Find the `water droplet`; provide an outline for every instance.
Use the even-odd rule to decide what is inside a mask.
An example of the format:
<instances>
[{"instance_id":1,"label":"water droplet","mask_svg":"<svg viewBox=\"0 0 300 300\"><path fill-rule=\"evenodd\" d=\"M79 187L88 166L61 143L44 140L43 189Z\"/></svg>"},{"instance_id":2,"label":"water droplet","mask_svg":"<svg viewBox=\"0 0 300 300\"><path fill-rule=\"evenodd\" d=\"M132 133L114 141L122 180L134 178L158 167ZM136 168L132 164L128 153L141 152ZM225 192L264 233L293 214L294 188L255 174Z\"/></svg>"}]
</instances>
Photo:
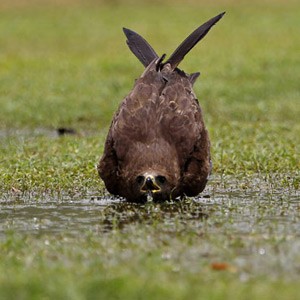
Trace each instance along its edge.
<instances>
[{"instance_id":1,"label":"water droplet","mask_svg":"<svg viewBox=\"0 0 300 300\"><path fill-rule=\"evenodd\" d=\"M258 251L260 255L265 255L266 254L266 250L264 248L260 248L259 251Z\"/></svg>"}]
</instances>

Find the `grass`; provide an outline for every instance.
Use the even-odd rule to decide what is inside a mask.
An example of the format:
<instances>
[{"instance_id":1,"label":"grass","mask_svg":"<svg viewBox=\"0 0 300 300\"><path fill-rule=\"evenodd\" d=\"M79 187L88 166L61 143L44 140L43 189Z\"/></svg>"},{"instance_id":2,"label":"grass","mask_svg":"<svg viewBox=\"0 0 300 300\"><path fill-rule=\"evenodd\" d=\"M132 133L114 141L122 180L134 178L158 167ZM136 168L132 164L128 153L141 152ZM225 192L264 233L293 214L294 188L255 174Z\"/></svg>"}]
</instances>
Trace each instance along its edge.
<instances>
[{"instance_id":1,"label":"grass","mask_svg":"<svg viewBox=\"0 0 300 300\"><path fill-rule=\"evenodd\" d=\"M255 1L250 3L225 0L210 4L192 0L183 5L180 1L158 4L146 1L134 5L121 1L113 2L49 1L42 5L36 1L4 1L0 6L0 174L0 238L0 299L167 299L298 299L299 254L299 145L300 83L299 36L300 5L295 1ZM31 224L36 216L41 228L59 214L64 219L59 204L66 199L81 203L82 199L106 194L103 184L98 178L94 167L101 155L105 136L113 113L144 68L127 49L121 27L125 26L141 33L159 53L171 53L186 35L202 22L224 10L228 13L202 42L194 49L181 66L187 72L201 71L201 77L194 87L205 114L206 123L211 136L215 178L210 182L204 195L209 194L210 198L200 200L201 205L190 199L181 204L135 206L123 204L108 205L100 212L95 212L96 223L88 223L89 210L82 224L75 211L69 220L77 233L66 228L56 233L41 230L25 231L19 227L19 205L44 205L47 201L57 203L56 212L49 215L26 215L25 224ZM76 129L77 135L58 137L55 132L60 126Z\"/></svg>"}]
</instances>

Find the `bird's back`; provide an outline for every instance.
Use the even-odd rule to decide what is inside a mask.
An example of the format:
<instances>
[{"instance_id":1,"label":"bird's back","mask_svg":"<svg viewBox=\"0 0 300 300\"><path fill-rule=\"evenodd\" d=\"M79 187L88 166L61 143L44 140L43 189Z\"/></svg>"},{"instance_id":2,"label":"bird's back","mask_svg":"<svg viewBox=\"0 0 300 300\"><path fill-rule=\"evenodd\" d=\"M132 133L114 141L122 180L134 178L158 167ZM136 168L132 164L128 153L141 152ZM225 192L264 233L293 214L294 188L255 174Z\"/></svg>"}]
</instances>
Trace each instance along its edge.
<instances>
[{"instance_id":1,"label":"bird's back","mask_svg":"<svg viewBox=\"0 0 300 300\"><path fill-rule=\"evenodd\" d=\"M136 82L132 91L124 100L116 116L111 129L112 136L115 141L115 146L118 157L125 159L128 155L132 160L132 154L121 145L132 145L140 143L148 146L154 142L160 140L160 143L167 144L175 148L176 152L180 153L181 165L188 155L193 149L195 143L204 127L200 107L193 91L191 82L186 74L178 69L174 70L170 70L169 66L165 65L161 71L157 72L157 65L154 61Z\"/></svg>"},{"instance_id":2,"label":"bird's back","mask_svg":"<svg viewBox=\"0 0 300 300\"><path fill-rule=\"evenodd\" d=\"M205 23L194 31L175 51L167 61L163 64L163 55L160 59L153 49L142 37L130 30L124 29L128 45L132 51L146 67L145 71L135 83L134 88L122 102L118 110L115 114L106 140L104 153L98 166L99 173L109 191L114 194L123 196L129 200L140 201L149 193L157 200L164 200L184 195L195 196L204 189L211 169L210 156L210 144L208 134L204 124L201 109L192 87L199 73L189 75L177 68L178 64L195 45L224 14L224 12Z\"/></svg>"}]
</instances>

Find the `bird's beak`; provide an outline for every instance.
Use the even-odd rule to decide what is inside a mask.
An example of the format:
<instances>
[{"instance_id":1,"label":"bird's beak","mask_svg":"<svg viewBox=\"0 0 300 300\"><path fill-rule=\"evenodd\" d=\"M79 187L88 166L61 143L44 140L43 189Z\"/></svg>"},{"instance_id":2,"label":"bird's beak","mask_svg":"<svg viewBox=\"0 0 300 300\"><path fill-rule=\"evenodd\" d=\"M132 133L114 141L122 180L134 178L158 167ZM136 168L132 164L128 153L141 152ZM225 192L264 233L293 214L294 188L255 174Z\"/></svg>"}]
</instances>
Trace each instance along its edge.
<instances>
[{"instance_id":1,"label":"bird's beak","mask_svg":"<svg viewBox=\"0 0 300 300\"><path fill-rule=\"evenodd\" d=\"M150 192L154 193L162 191L161 190L160 186L156 183L154 176L150 175L149 174L146 178L145 176L145 180L141 188L141 191L146 192Z\"/></svg>"}]
</instances>

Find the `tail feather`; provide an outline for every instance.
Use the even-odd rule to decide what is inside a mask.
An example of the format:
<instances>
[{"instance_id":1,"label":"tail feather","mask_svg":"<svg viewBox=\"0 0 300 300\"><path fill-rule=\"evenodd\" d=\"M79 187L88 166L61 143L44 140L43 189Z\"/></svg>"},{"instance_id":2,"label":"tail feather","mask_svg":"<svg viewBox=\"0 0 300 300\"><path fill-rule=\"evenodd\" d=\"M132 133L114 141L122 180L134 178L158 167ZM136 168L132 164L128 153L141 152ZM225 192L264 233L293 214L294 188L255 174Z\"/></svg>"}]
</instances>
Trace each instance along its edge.
<instances>
[{"instance_id":1,"label":"tail feather","mask_svg":"<svg viewBox=\"0 0 300 300\"><path fill-rule=\"evenodd\" d=\"M135 32L129 29L125 28L123 28L123 30L127 38L127 44L130 49L133 53L140 61L146 68L153 60L158 58L159 57L157 54L147 41L141 36Z\"/></svg>"},{"instance_id":2,"label":"tail feather","mask_svg":"<svg viewBox=\"0 0 300 300\"><path fill-rule=\"evenodd\" d=\"M204 38L213 25L217 23L223 16L226 13L224 12L214 17L199 27L186 38L178 47L173 53L167 61L168 62L165 62L170 64L172 69L175 69L183 59L188 52L203 38Z\"/></svg>"}]
</instances>

